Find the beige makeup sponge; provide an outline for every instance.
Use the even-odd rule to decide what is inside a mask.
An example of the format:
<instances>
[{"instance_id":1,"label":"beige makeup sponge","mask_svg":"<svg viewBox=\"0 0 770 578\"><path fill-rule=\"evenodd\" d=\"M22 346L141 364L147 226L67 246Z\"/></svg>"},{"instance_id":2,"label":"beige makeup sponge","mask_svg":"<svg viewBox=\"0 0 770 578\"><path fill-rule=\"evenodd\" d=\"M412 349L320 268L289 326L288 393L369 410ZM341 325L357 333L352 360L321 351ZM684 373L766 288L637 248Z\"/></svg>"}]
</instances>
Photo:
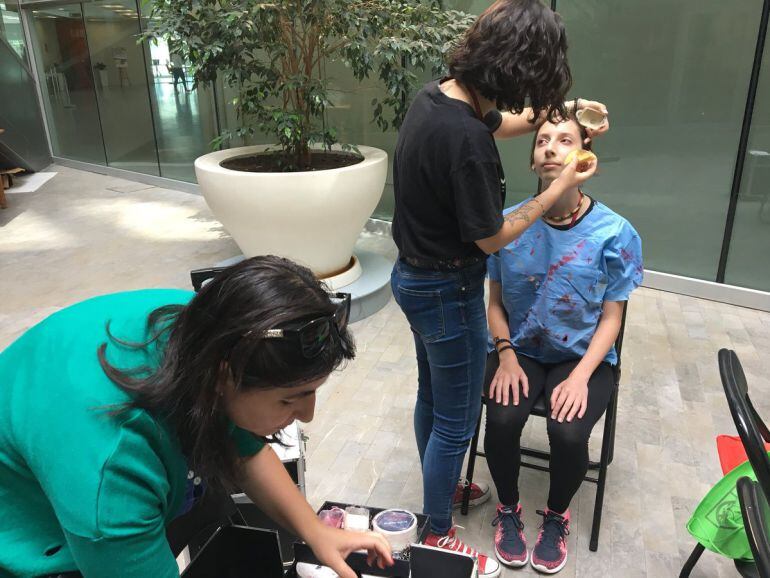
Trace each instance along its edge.
<instances>
[{"instance_id":1,"label":"beige makeup sponge","mask_svg":"<svg viewBox=\"0 0 770 578\"><path fill-rule=\"evenodd\" d=\"M577 154L578 159L576 168L577 172L585 172L589 169L591 162L597 161L596 155L591 151L580 149L572 150L565 158L564 163L565 166L570 164Z\"/></svg>"}]
</instances>

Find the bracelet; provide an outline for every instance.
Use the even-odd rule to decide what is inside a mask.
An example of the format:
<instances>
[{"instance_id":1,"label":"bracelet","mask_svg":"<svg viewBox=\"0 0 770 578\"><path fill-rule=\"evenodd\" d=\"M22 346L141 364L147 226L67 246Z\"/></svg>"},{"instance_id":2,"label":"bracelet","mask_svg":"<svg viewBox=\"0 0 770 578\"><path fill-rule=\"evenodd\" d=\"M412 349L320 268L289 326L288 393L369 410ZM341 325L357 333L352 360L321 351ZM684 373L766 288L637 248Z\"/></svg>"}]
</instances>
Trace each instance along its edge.
<instances>
[{"instance_id":1,"label":"bracelet","mask_svg":"<svg viewBox=\"0 0 770 578\"><path fill-rule=\"evenodd\" d=\"M497 349L498 356L503 352L507 350L514 350L514 348L512 345L508 344L498 350Z\"/></svg>"},{"instance_id":2,"label":"bracelet","mask_svg":"<svg viewBox=\"0 0 770 578\"><path fill-rule=\"evenodd\" d=\"M576 115L578 111L579 107L579 98L575 98L574 100L573 111L572 111L574 115Z\"/></svg>"},{"instance_id":3,"label":"bracelet","mask_svg":"<svg viewBox=\"0 0 770 578\"><path fill-rule=\"evenodd\" d=\"M501 338L497 336L493 338L493 342L495 346L496 347L499 343L503 342L507 342L510 345L512 345L511 339L507 338Z\"/></svg>"},{"instance_id":4,"label":"bracelet","mask_svg":"<svg viewBox=\"0 0 770 578\"><path fill-rule=\"evenodd\" d=\"M546 211L544 207L540 201L535 196L534 198L533 196L532 201L537 202L537 203L540 207L542 212L542 216L546 214Z\"/></svg>"}]
</instances>

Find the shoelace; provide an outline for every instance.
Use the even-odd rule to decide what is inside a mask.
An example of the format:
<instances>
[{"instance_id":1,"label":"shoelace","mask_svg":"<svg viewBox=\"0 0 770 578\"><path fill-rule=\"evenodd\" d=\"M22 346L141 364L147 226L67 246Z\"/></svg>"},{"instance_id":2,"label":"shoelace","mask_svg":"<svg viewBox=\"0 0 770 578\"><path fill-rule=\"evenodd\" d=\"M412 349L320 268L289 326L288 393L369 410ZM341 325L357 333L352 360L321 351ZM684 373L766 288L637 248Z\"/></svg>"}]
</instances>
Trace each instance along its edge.
<instances>
[{"instance_id":1,"label":"shoelace","mask_svg":"<svg viewBox=\"0 0 770 578\"><path fill-rule=\"evenodd\" d=\"M474 485L473 483L469 483L467 479L465 478L460 478L458 481L458 485L463 491L466 487L470 487L472 491Z\"/></svg>"},{"instance_id":2,"label":"shoelace","mask_svg":"<svg viewBox=\"0 0 770 578\"><path fill-rule=\"evenodd\" d=\"M512 508L508 507L499 510L497 515L493 520L491 525L496 526L501 523L504 531L505 532L509 531L515 528L517 530L523 530L524 525L516 511ZM514 527L511 528L511 523Z\"/></svg>"},{"instance_id":3,"label":"shoelace","mask_svg":"<svg viewBox=\"0 0 770 578\"><path fill-rule=\"evenodd\" d=\"M546 512L542 510L537 510L536 513L544 517L543 523L540 525L541 531L539 540L546 543L549 546L557 548L560 540L563 541L570 532L568 526L567 520L562 516L554 512Z\"/></svg>"},{"instance_id":4,"label":"shoelace","mask_svg":"<svg viewBox=\"0 0 770 578\"><path fill-rule=\"evenodd\" d=\"M455 535L451 535L447 534L437 541L437 547L447 549L453 551L460 551L460 552L474 557L478 557L478 552L474 549L466 545ZM455 528L465 529L465 528L456 524Z\"/></svg>"}]
</instances>

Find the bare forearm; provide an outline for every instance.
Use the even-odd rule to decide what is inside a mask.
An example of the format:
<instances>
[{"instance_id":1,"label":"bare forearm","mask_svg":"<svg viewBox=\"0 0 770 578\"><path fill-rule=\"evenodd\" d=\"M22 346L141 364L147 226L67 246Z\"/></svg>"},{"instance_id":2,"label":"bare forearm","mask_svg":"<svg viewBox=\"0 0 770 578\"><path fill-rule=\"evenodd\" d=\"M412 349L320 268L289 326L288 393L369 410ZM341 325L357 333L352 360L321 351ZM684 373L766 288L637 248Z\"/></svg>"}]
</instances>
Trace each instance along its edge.
<instances>
[{"instance_id":1,"label":"bare forearm","mask_svg":"<svg viewBox=\"0 0 770 578\"><path fill-rule=\"evenodd\" d=\"M244 463L242 484L244 491L255 504L274 521L293 532L307 542L310 542L320 523L315 513L300 492L275 453L269 446Z\"/></svg>"},{"instance_id":2,"label":"bare forearm","mask_svg":"<svg viewBox=\"0 0 770 578\"><path fill-rule=\"evenodd\" d=\"M488 323L492 336L504 339L510 339L510 330L508 316L503 304L502 297L502 286L500 282L490 280L490 293L488 309ZM503 342L500 346L496 346L498 353L499 359L501 363L505 360L518 364L514 350L510 347L506 348L507 343Z\"/></svg>"},{"instance_id":3,"label":"bare forearm","mask_svg":"<svg viewBox=\"0 0 770 578\"><path fill-rule=\"evenodd\" d=\"M507 319L504 310L500 307L490 305L488 309L488 319L490 331L492 336L501 338L502 339L510 339L510 332Z\"/></svg>"},{"instance_id":4,"label":"bare forearm","mask_svg":"<svg viewBox=\"0 0 770 578\"><path fill-rule=\"evenodd\" d=\"M596 331L583 358L572 372L577 375L588 380L609 352L616 340L620 330L623 309L624 303L616 302L606 302Z\"/></svg>"},{"instance_id":5,"label":"bare forearm","mask_svg":"<svg viewBox=\"0 0 770 578\"><path fill-rule=\"evenodd\" d=\"M503 224L499 231L493 236L477 241L477 245L487 254L491 254L506 246L525 232L527 228L550 209L556 201L564 192L564 185L557 178L549 187L536 197L505 215Z\"/></svg>"},{"instance_id":6,"label":"bare forearm","mask_svg":"<svg viewBox=\"0 0 770 578\"><path fill-rule=\"evenodd\" d=\"M520 236L535 220L543 216L554 204L564 192L564 188L561 183L557 179L546 189L537 196L517 209L507 214L504 219L506 223L510 224L511 229L509 233L511 238L507 240L503 246L509 243Z\"/></svg>"},{"instance_id":7,"label":"bare forearm","mask_svg":"<svg viewBox=\"0 0 770 578\"><path fill-rule=\"evenodd\" d=\"M490 280L489 284L490 290L489 304L487 312L488 318L488 323L492 336L506 339L510 339L510 332L507 315L502 302L502 287L500 282Z\"/></svg>"}]
</instances>

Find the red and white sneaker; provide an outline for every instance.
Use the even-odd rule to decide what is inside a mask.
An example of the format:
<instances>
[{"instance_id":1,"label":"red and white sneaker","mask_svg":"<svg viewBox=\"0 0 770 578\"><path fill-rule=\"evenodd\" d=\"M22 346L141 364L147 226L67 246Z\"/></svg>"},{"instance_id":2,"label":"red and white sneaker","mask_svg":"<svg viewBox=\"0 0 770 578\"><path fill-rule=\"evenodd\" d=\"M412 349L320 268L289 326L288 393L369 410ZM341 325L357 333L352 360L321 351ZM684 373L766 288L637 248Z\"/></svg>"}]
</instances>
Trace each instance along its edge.
<instances>
[{"instance_id":1,"label":"red and white sneaker","mask_svg":"<svg viewBox=\"0 0 770 578\"><path fill-rule=\"evenodd\" d=\"M487 501L491 494L489 485L483 482L470 484L470 493L469 506L471 507L479 505ZM457 484L453 500L453 509L461 508L462 504L463 495L465 488L469 485L467 480L463 479L460 479Z\"/></svg>"},{"instance_id":2,"label":"red and white sneaker","mask_svg":"<svg viewBox=\"0 0 770 578\"><path fill-rule=\"evenodd\" d=\"M447 535L439 535L431 532L427 537L425 541L426 545L471 556L477 559L478 563L478 574L479 578L497 578L501 572L501 567L500 563L493 559L464 544L456 535L456 527L452 527L449 531Z\"/></svg>"},{"instance_id":3,"label":"red and white sneaker","mask_svg":"<svg viewBox=\"0 0 770 578\"><path fill-rule=\"evenodd\" d=\"M562 515L547 509L543 511L538 509L537 513L543 516L543 521L537 542L532 552L531 561L532 566L541 573L554 574L560 571L565 566L567 559L567 550L566 537L569 533L569 527L570 517L569 510Z\"/></svg>"}]
</instances>

